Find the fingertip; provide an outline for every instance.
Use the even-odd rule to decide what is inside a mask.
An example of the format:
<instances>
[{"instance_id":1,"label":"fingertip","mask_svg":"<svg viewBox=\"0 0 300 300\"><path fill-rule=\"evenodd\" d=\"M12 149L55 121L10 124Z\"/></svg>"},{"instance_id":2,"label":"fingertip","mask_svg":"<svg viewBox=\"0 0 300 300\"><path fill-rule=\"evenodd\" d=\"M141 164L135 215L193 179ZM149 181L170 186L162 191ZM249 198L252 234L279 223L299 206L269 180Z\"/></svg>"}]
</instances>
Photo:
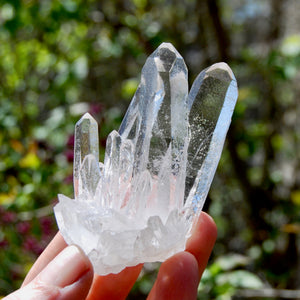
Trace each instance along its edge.
<instances>
[{"instance_id":1,"label":"fingertip","mask_svg":"<svg viewBox=\"0 0 300 300\"><path fill-rule=\"evenodd\" d=\"M209 258L214 246L217 236L217 227L212 217L202 211L200 215L193 227L191 236L187 242L186 247L186 251L194 255L198 262L200 277L203 272L207 264Z\"/></svg>"},{"instance_id":2,"label":"fingertip","mask_svg":"<svg viewBox=\"0 0 300 300\"><path fill-rule=\"evenodd\" d=\"M214 244L216 240L217 236L217 227L212 217L206 213L202 211L198 218L193 225L191 237L188 240L186 246L186 251L188 251L193 254L192 252L196 251L201 247L208 247L208 246L212 247Z\"/></svg>"},{"instance_id":3,"label":"fingertip","mask_svg":"<svg viewBox=\"0 0 300 300\"><path fill-rule=\"evenodd\" d=\"M189 300L197 298L197 290L199 281L198 264L196 259L191 253L183 251L174 255L162 263L158 274L157 279L151 292L147 299L150 300L166 299L181 300L187 299Z\"/></svg>"},{"instance_id":4,"label":"fingertip","mask_svg":"<svg viewBox=\"0 0 300 300\"><path fill-rule=\"evenodd\" d=\"M199 280L198 271L198 266L196 258L192 254L188 252L183 251L174 255L168 259L161 265L160 270L161 276L166 276L165 279L171 279L171 281L178 279L179 282L183 283L192 282L196 282L197 285Z\"/></svg>"},{"instance_id":5,"label":"fingertip","mask_svg":"<svg viewBox=\"0 0 300 300\"><path fill-rule=\"evenodd\" d=\"M201 223L197 226L206 226L206 230L207 230L211 237L211 239L215 241L217 237L217 226L214 220L210 215L205 212L201 212L199 219L199 223Z\"/></svg>"},{"instance_id":6,"label":"fingertip","mask_svg":"<svg viewBox=\"0 0 300 300\"><path fill-rule=\"evenodd\" d=\"M95 273L94 278L93 285L87 297L87 300L98 300L105 299L115 300L126 299L126 298L137 279L141 271L143 264L139 264L139 265L131 267L126 268L117 274L109 274L105 276L100 276Z\"/></svg>"}]
</instances>

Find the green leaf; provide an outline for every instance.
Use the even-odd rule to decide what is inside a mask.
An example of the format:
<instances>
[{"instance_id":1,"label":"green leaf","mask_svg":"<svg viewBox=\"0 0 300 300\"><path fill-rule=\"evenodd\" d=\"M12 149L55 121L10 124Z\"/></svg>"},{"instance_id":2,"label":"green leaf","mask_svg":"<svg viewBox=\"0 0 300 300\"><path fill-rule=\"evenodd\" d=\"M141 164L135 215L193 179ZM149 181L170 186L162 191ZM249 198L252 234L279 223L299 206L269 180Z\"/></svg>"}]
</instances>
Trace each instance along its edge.
<instances>
[{"instance_id":1,"label":"green leaf","mask_svg":"<svg viewBox=\"0 0 300 300\"><path fill-rule=\"evenodd\" d=\"M237 254L229 254L219 257L216 261L216 262L220 267L223 271L231 270L237 267L244 266L248 265L250 261L249 257L243 255Z\"/></svg>"},{"instance_id":2,"label":"green leaf","mask_svg":"<svg viewBox=\"0 0 300 300\"><path fill-rule=\"evenodd\" d=\"M295 57L299 55L300 53L300 36L299 34L295 34L290 36L285 39L284 40L281 47L281 51L284 55L289 56Z\"/></svg>"},{"instance_id":3,"label":"green leaf","mask_svg":"<svg viewBox=\"0 0 300 300\"><path fill-rule=\"evenodd\" d=\"M231 285L236 288L247 288L258 289L263 287L264 285L261 279L256 275L248 271L242 270L236 270L238 271L234 271L218 275L216 279L217 286L218 285L223 285L227 283Z\"/></svg>"}]
</instances>

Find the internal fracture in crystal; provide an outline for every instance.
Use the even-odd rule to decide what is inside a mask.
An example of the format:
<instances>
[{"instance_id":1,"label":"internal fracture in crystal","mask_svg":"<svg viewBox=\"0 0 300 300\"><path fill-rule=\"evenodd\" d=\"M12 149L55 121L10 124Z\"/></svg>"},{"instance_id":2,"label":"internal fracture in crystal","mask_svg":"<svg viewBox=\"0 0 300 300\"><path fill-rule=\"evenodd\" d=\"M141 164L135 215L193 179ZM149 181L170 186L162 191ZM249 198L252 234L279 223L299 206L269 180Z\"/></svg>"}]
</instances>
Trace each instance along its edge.
<instances>
[{"instance_id":1,"label":"internal fracture in crystal","mask_svg":"<svg viewBox=\"0 0 300 300\"><path fill-rule=\"evenodd\" d=\"M126 267L146 262L163 261L172 255L184 249L194 219L199 215L210 187L222 150L225 138L237 98L237 85L234 75L226 63L216 63L200 73L188 93L188 72L184 60L171 44L163 43L147 60L142 70L141 81L118 131L111 132L107 139L104 163L99 162L98 124L89 114L85 114L75 126L74 172L74 183L75 199L71 199L63 195L59 195L59 202L54 209L59 228L67 243L79 245L91 259L96 273L103 275L119 272Z\"/></svg>"}]
</instances>

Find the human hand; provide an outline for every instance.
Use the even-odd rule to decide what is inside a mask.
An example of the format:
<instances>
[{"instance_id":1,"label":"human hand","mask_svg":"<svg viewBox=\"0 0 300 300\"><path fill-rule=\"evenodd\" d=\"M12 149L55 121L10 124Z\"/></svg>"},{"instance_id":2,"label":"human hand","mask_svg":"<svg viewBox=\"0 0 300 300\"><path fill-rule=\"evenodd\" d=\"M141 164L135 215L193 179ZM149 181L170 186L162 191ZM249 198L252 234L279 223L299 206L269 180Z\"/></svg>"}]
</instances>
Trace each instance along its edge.
<instances>
[{"instance_id":1,"label":"human hand","mask_svg":"<svg viewBox=\"0 0 300 300\"><path fill-rule=\"evenodd\" d=\"M92 265L86 255L76 246L67 246L62 236L58 233L35 263L25 279L21 288L3 299L4 300L16 300L20 299L25 300L33 299L46 300L68 300L66 299L78 300L125 299L139 275L142 268L142 264L133 267L129 267L117 274L110 274L106 276L99 276L93 273ZM217 230L214 221L206 213L202 212L194 225L191 236L187 242L186 250L178 253L174 255L162 263L153 287L147 299L149 300L164 299L182 300L187 299L189 300L197 298L197 288L203 272L206 266L217 236Z\"/></svg>"}]
</instances>

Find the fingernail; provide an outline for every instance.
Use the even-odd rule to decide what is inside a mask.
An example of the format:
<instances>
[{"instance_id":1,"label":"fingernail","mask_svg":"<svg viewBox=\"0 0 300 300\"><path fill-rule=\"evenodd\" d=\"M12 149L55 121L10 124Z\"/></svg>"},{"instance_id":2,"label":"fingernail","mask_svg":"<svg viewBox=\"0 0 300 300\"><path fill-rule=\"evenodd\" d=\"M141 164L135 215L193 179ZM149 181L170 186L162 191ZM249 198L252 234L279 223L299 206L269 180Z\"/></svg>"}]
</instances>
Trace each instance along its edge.
<instances>
[{"instance_id":1,"label":"fingernail","mask_svg":"<svg viewBox=\"0 0 300 300\"><path fill-rule=\"evenodd\" d=\"M87 257L80 248L74 245L71 245L66 248L48 264L46 268L42 271L38 277L39 281L44 283L49 284L60 287L64 287L73 283L81 278L85 274L92 269L92 265Z\"/></svg>"}]
</instances>

